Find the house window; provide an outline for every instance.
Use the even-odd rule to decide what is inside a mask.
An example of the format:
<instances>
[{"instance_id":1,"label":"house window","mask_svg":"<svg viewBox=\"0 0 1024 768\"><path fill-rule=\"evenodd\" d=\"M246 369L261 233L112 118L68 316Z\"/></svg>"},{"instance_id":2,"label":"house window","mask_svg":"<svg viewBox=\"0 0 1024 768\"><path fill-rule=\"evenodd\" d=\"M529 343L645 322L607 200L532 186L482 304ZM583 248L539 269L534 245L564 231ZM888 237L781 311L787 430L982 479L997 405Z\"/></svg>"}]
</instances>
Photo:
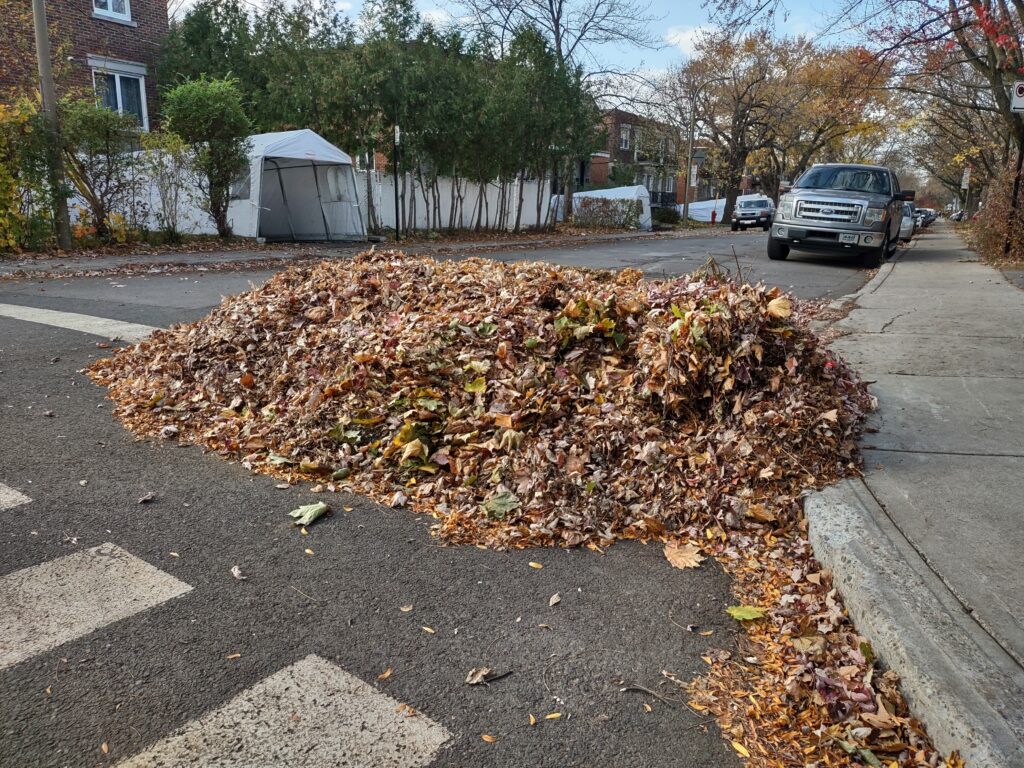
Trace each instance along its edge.
<instances>
[{"instance_id":1,"label":"house window","mask_svg":"<svg viewBox=\"0 0 1024 768\"><path fill-rule=\"evenodd\" d=\"M104 16L127 21L131 20L129 0L93 0L94 10L94 14L100 16Z\"/></svg>"},{"instance_id":2,"label":"house window","mask_svg":"<svg viewBox=\"0 0 1024 768\"><path fill-rule=\"evenodd\" d=\"M620 125L620 139L619 148L623 150L630 150L630 125Z\"/></svg>"},{"instance_id":3,"label":"house window","mask_svg":"<svg viewBox=\"0 0 1024 768\"><path fill-rule=\"evenodd\" d=\"M145 89L144 66L125 64L125 71L119 71L107 66L93 69L94 89L105 107L120 113L133 115L143 130L148 130L148 118Z\"/></svg>"}]
</instances>

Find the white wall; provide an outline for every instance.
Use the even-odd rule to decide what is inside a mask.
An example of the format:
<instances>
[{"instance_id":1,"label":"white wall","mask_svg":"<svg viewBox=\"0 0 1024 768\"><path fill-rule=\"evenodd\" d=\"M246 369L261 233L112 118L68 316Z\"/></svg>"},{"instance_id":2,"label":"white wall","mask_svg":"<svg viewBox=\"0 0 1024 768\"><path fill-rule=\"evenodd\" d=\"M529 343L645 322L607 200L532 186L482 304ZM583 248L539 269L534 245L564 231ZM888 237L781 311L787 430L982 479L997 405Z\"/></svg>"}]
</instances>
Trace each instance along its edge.
<instances>
[{"instance_id":1,"label":"white wall","mask_svg":"<svg viewBox=\"0 0 1024 768\"><path fill-rule=\"evenodd\" d=\"M383 228L394 228L395 216L394 176L377 171L356 171L356 182L360 197L361 209L369 231L369 207L366 203L368 172L370 176L370 188L378 221ZM439 223L432 220L433 198L430 191L425 201L422 189L412 174L405 174L405 214L410 223L415 222L415 229L431 229ZM540 224L545 224L550 198L550 182L545 180L524 180L520 228L525 229L537 226L537 196L539 183L541 194ZM463 198L461 221L455 220L456 229L471 229L475 228L477 203L480 192L480 186L464 181L459 186ZM482 228L497 228L501 194L500 185L496 182L485 185L486 203ZM453 179L442 177L438 183L440 202L440 229L447 229L452 208ZM505 229L514 229L518 196L518 182L514 181L507 185L505 190L507 211ZM411 201L415 194L415 211ZM399 190L403 182L399 179Z\"/></svg>"},{"instance_id":2,"label":"white wall","mask_svg":"<svg viewBox=\"0 0 1024 768\"><path fill-rule=\"evenodd\" d=\"M355 179L360 209L366 230L370 231L366 176L368 172L378 223L384 228L395 228L394 176L377 171L355 171ZM540 225L549 224L550 182L546 179L523 181L520 226L523 230L538 226L537 204L538 184L541 193ZM185 234L214 235L216 231L212 218L200 208L200 194L197 189L182 193L179 214L179 230ZM429 229L439 224L432 219L432 196L425 201L422 190L412 174L405 174L405 200L406 220L415 222L415 229ZM255 200L235 199L230 202L228 218L238 236L255 236L257 207ZM474 229L476 222L476 208L481 186L462 180L459 185L463 199L461 220L456 216L455 229ZM493 182L485 185L486 204L481 225L485 230L497 228L501 193L500 184ZM440 229L447 229L452 206L453 179L441 178L438 183L440 198ZM148 227L158 230L159 199L155 185L143 183L138 197L149 207ZM518 191L518 181L508 183L505 192L507 210L505 228L511 231L515 226ZM82 201L73 199L68 202L73 205ZM415 208L411 201L415 195Z\"/></svg>"}]
</instances>

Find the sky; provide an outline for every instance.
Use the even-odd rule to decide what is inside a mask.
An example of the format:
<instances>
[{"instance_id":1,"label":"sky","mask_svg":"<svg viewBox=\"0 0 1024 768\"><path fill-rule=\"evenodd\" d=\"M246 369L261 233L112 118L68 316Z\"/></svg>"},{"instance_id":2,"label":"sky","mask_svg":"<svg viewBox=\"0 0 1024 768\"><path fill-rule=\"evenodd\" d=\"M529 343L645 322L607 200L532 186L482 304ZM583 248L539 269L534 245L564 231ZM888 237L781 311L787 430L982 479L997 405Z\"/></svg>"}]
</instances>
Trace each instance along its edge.
<instances>
[{"instance_id":1,"label":"sky","mask_svg":"<svg viewBox=\"0 0 1024 768\"><path fill-rule=\"evenodd\" d=\"M660 47L656 50L604 47L601 58L614 68L625 69L665 70L680 63L693 53L693 45L703 30L712 28L711 11L698 0L650 0L650 15L658 19L652 26ZM776 28L780 33L814 35L824 27L831 12L836 10L837 0L784 0L786 13L776 21ZM443 0L418 0L417 4L422 17L442 25L458 12L457 5ZM360 0L339 0L338 7L351 18L357 18L361 5Z\"/></svg>"}]
</instances>

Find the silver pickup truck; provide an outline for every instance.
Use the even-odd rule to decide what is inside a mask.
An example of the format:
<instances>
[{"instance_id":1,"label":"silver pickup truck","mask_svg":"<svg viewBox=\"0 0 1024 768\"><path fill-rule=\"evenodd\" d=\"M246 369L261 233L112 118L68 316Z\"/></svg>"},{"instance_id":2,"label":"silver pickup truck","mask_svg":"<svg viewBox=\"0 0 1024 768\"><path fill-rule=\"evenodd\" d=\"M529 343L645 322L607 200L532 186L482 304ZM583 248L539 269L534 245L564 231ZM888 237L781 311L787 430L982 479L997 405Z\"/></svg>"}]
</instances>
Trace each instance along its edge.
<instances>
[{"instance_id":1,"label":"silver pickup truck","mask_svg":"<svg viewBox=\"0 0 1024 768\"><path fill-rule=\"evenodd\" d=\"M898 244L903 202L914 200L915 192L901 190L896 175L886 167L849 164L816 164L809 169L781 196L773 219L768 242L768 257L773 260L787 259L791 249L821 253L851 252L859 255L864 266L875 267L894 252Z\"/></svg>"}]
</instances>

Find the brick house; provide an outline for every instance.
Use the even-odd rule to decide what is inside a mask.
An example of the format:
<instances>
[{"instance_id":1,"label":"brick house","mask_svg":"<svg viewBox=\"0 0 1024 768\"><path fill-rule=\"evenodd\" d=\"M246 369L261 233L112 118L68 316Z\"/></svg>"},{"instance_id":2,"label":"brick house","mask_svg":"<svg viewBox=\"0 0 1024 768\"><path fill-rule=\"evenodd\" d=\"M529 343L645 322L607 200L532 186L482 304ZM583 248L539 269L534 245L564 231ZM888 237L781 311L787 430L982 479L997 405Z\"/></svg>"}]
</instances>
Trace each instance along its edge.
<instances>
[{"instance_id":1,"label":"brick house","mask_svg":"<svg viewBox=\"0 0 1024 768\"><path fill-rule=\"evenodd\" d=\"M645 186L650 193L652 205L675 205L677 196L677 177L680 173L678 154L680 147L678 131L669 125L618 109L605 111L602 120L608 136L606 151L594 153L590 158L584 181L594 187L614 183L617 171L622 174L630 172L634 179L633 183Z\"/></svg>"},{"instance_id":2,"label":"brick house","mask_svg":"<svg viewBox=\"0 0 1024 768\"><path fill-rule=\"evenodd\" d=\"M135 115L143 129L148 129L156 116L157 97L155 71L161 45L168 32L167 0L46 0L58 95L95 92L111 109ZM31 92L39 89L31 8L27 0L4 0L0 5L0 99L12 91Z\"/></svg>"}]
</instances>

